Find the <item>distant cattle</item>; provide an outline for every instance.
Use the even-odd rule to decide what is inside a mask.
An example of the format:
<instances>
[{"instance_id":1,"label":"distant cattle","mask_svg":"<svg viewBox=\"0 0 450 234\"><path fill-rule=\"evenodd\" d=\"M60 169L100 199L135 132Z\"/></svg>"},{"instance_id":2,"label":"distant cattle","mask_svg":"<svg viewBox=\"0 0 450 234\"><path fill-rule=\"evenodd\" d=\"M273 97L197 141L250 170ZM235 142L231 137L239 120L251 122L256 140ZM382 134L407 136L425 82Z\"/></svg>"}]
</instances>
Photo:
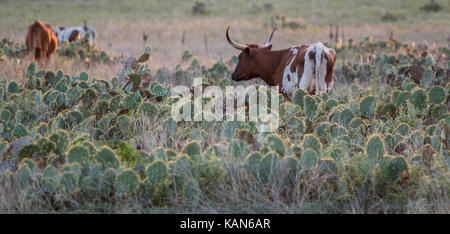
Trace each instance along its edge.
<instances>
[{"instance_id":1,"label":"distant cattle","mask_svg":"<svg viewBox=\"0 0 450 234\"><path fill-rule=\"evenodd\" d=\"M96 36L96 32L94 28L89 26L81 26L79 27L56 27L55 26L54 31L58 38L58 41L61 43L66 42L64 41L72 42L79 39L84 39L87 33L88 35L88 41L90 45L93 45Z\"/></svg>"},{"instance_id":2,"label":"distant cattle","mask_svg":"<svg viewBox=\"0 0 450 234\"><path fill-rule=\"evenodd\" d=\"M33 24L29 25L27 30L26 43L28 53L32 53L35 60L40 60L45 58L50 60L51 55L56 51L58 44L57 36L53 33L52 28L49 24L44 24L41 20L36 20Z\"/></svg>"},{"instance_id":3,"label":"distant cattle","mask_svg":"<svg viewBox=\"0 0 450 234\"><path fill-rule=\"evenodd\" d=\"M276 27L264 45L254 44L241 44L231 40L228 33L229 27L226 32L226 37L230 45L237 49L242 51L238 58L238 63L235 70L232 74L232 79L236 81L247 80L259 77L269 85L274 86L279 86L281 93L289 97L297 87L305 90L311 94L316 94L329 91L333 88L334 80L333 72L336 56L334 49L328 48L323 45L319 42L309 45L293 46L287 49L275 51L271 51L272 45L272 37Z\"/></svg>"}]
</instances>

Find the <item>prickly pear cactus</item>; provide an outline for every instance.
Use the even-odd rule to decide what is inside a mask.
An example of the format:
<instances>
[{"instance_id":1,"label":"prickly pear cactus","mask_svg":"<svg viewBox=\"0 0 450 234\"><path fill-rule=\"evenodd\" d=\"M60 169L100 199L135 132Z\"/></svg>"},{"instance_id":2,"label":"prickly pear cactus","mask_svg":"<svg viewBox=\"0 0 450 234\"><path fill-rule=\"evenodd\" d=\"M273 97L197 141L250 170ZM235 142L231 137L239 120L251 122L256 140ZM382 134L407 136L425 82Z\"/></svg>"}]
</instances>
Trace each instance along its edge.
<instances>
[{"instance_id":1,"label":"prickly pear cactus","mask_svg":"<svg viewBox=\"0 0 450 234\"><path fill-rule=\"evenodd\" d=\"M346 108L340 112L339 119L339 123L344 126L347 126L353 118L353 112L348 108Z\"/></svg>"},{"instance_id":2,"label":"prickly pear cactus","mask_svg":"<svg viewBox=\"0 0 450 234\"><path fill-rule=\"evenodd\" d=\"M436 87L432 87L428 92L428 99L431 103L436 104L440 104L444 101L446 97L446 93L444 88L440 86L434 86Z\"/></svg>"},{"instance_id":3,"label":"prickly pear cactus","mask_svg":"<svg viewBox=\"0 0 450 234\"><path fill-rule=\"evenodd\" d=\"M105 146L104 147L99 150L101 151L98 151L95 157L98 163L99 162L102 166L104 168L112 168L116 169L119 168L120 164L120 163L116 155L109 147Z\"/></svg>"},{"instance_id":4,"label":"prickly pear cactus","mask_svg":"<svg viewBox=\"0 0 450 234\"><path fill-rule=\"evenodd\" d=\"M293 103L298 105L302 107L304 106L304 97L308 94L302 89L297 89L294 93L292 101Z\"/></svg>"},{"instance_id":5,"label":"prickly pear cactus","mask_svg":"<svg viewBox=\"0 0 450 234\"><path fill-rule=\"evenodd\" d=\"M13 137L22 138L20 137L28 136L28 132L25 127L21 124L17 124L14 128L13 133L12 132Z\"/></svg>"},{"instance_id":6,"label":"prickly pear cactus","mask_svg":"<svg viewBox=\"0 0 450 234\"><path fill-rule=\"evenodd\" d=\"M72 194L78 190L78 185L77 187L78 181L78 177L75 173L70 171L63 172L60 179L60 187L63 194L68 195Z\"/></svg>"},{"instance_id":7,"label":"prickly pear cactus","mask_svg":"<svg viewBox=\"0 0 450 234\"><path fill-rule=\"evenodd\" d=\"M360 103L359 106L360 115L365 118L372 119L374 118L374 114L376 103L377 97L375 96L368 96L364 98L363 98Z\"/></svg>"},{"instance_id":8,"label":"prickly pear cactus","mask_svg":"<svg viewBox=\"0 0 450 234\"><path fill-rule=\"evenodd\" d=\"M408 165L405 158L402 156L398 156L393 158L389 161L387 169L387 173L389 177L390 181L394 182L399 179L402 174L403 173L408 171Z\"/></svg>"},{"instance_id":9,"label":"prickly pear cactus","mask_svg":"<svg viewBox=\"0 0 450 234\"><path fill-rule=\"evenodd\" d=\"M269 148L277 153L282 157L284 156L286 150L285 145L281 137L277 135L269 135L266 140L269 147Z\"/></svg>"},{"instance_id":10,"label":"prickly pear cactus","mask_svg":"<svg viewBox=\"0 0 450 234\"><path fill-rule=\"evenodd\" d=\"M317 114L318 106L315 99L311 96L310 95L306 95L304 98L304 112L307 118L312 119L314 119L315 118Z\"/></svg>"},{"instance_id":11,"label":"prickly pear cactus","mask_svg":"<svg viewBox=\"0 0 450 234\"><path fill-rule=\"evenodd\" d=\"M126 170L125 170L120 173L119 174L117 178L117 191L119 195L126 195L134 193L138 188L140 182L139 179L138 175L133 170L129 169L128 169Z\"/></svg>"},{"instance_id":12,"label":"prickly pear cactus","mask_svg":"<svg viewBox=\"0 0 450 234\"><path fill-rule=\"evenodd\" d=\"M12 93L10 94L16 93L20 93L20 89L19 85L16 82L12 81L14 82L10 82L8 86L8 93Z\"/></svg>"},{"instance_id":13,"label":"prickly pear cactus","mask_svg":"<svg viewBox=\"0 0 450 234\"><path fill-rule=\"evenodd\" d=\"M114 190L116 183L116 178L117 176L115 170L111 168L107 168L103 173L100 179L100 190L102 195L106 197L109 197L112 193Z\"/></svg>"},{"instance_id":14,"label":"prickly pear cactus","mask_svg":"<svg viewBox=\"0 0 450 234\"><path fill-rule=\"evenodd\" d=\"M39 148L39 154L42 155L47 155L49 154L55 149L56 145L54 142L49 139L45 137L40 137L36 143L36 144Z\"/></svg>"},{"instance_id":15,"label":"prickly pear cactus","mask_svg":"<svg viewBox=\"0 0 450 234\"><path fill-rule=\"evenodd\" d=\"M242 158L249 154L250 153L250 149L248 144L245 141L241 140L233 140L230 144L228 148L228 153L235 158Z\"/></svg>"},{"instance_id":16,"label":"prickly pear cactus","mask_svg":"<svg viewBox=\"0 0 450 234\"><path fill-rule=\"evenodd\" d=\"M69 137L66 131L60 129L55 132L57 133L52 134L49 139L55 143L54 153L57 154L61 154L65 152L69 144Z\"/></svg>"},{"instance_id":17,"label":"prickly pear cactus","mask_svg":"<svg viewBox=\"0 0 450 234\"><path fill-rule=\"evenodd\" d=\"M399 125L398 125L396 133L397 131L400 135L405 136L409 135L410 131L410 128L408 124L404 123L403 123Z\"/></svg>"},{"instance_id":18,"label":"prickly pear cactus","mask_svg":"<svg viewBox=\"0 0 450 234\"><path fill-rule=\"evenodd\" d=\"M156 184L161 183L168 177L168 170L166 165L163 161L159 160L156 160L150 164L146 171L147 179L146 179L148 183L152 184Z\"/></svg>"},{"instance_id":19,"label":"prickly pear cactus","mask_svg":"<svg viewBox=\"0 0 450 234\"><path fill-rule=\"evenodd\" d=\"M18 155L21 161L24 158L32 158L32 156L39 153L39 146L35 144L29 144L25 146L19 151Z\"/></svg>"},{"instance_id":20,"label":"prickly pear cactus","mask_svg":"<svg viewBox=\"0 0 450 234\"><path fill-rule=\"evenodd\" d=\"M378 135L374 135L370 137L367 143L366 150L366 151L367 156L371 162L376 162L380 160L383 156L385 151L385 147L382 138Z\"/></svg>"},{"instance_id":21,"label":"prickly pear cactus","mask_svg":"<svg viewBox=\"0 0 450 234\"><path fill-rule=\"evenodd\" d=\"M143 102L145 103L141 103L138 109L138 112L142 114L150 119L154 119L157 114L157 110L156 106L151 103L147 102Z\"/></svg>"},{"instance_id":22,"label":"prickly pear cactus","mask_svg":"<svg viewBox=\"0 0 450 234\"><path fill-rule=\"evenodd\" d=\"M183 199L187 202L192 206L195 206L199 203L200 199L200 189L197 183L197 181L193 179L190 179L184 184L183 189Z\"/></svg>"},{"instance_id":23,"label":"prickly pear cactus","mask_svg":"<svg viewBox=\"0 0 450 234\"><path fill-rule=\"evenodd\" d=\"M57 169L51 166L49 166L44 169L41 180L41 186L44 192L50 194L51 194L55 193L58 187L58 173Z\"/></svg>"},{"instance_id":24,"label":"prickly pear cactus","mask_svg":"<svg viewBox=\"0 0 450 234\"><path fill-rule=\"evenodd\" d=\"M279 157L275 152L271 151L270 150L262 159L259 164L259 171L258 169L260 179L262 183L266 183L270 181L271 177L275 174L279 164Z\"/></svg>"},{"instance_id":25,"label":"prickly pear cactus","mask_svg":"<svg viewBox=\"0 0 450 234\"><path fill-rule=\"evenodd\" d=\"M87 149L82 146L74 146L69 150L68 155L68 162L71 163L77 162L78 163L84 168L86 168L89 166L89 162L90 158L89 157L89 153Z\"/></svg>"},{"instance_id":26,"label":"prickly pear cactus","mask_svg":"<svg viewBox=\"0 0 450 234\"><path fill-rule=\"evenodd\" d=\"M21 165L17 171L16 174L16 182L19 188L19 189L23 190L29 187L31 183L31 178L32 176L29 167L26 165Z\"/></svg>"},{"instance_id":27,"label":"prickly pear cactus","mask_svg":"<svg viewBox=\"0 0 450 234\"><path fill-rule=\"evenodd\" d=\"M426 98L427 98L426 94L425 89L419 88L415 88L417 89L414 89L412 94L411 95L409 100L411 104L413 104L416 108L421 109L425 108L426 104Z\"/></svg>"},{"instance_id":28,"label":"prickly pear cactus","mask_svg":"<svg viewBox=\"0 0 450 234\"><path fill-rule=\"evenodd\" d=\"M317 164L319 160L319 158L317 155L316 151L310 149L306 149L302 154L300 158L300 165L301 167L306 169L310 169L314 168Z\"/></svg>"},{"instance_id":29,"label":"prickly pear cactus","mask_svg":"<svg viewBox=\"0 0 450 234\"><path fill-rule=\"evenodd\" d=\"M1 111L0 116L0 120L6 123L9 123L11 121L11 117L12 115L10 111L6 109L5 109Z\"/></svg>"},{"instance_id":30,"label":"prickly pear cactus","mask_svg":"<svg viewBox=\"0 0 450 234\"><path fill-rule=\"evenodd\" d=\"M322 146L322 145L317 137L313 134L307 134L304 136L303 143L303 148L307 149L311 149L315 151L317 153L321 152Z\"/></svg>"},{"instance_id":31,"label":"prickly pear cactus","mask_svg":"<svg viewBox=\"0 0 450 234\"><path fill-rule=\"evenodd\" d=\"M260 161L261 161L262 157L261 153L257 152L253 152L247 156L245 169L246 167L247 172L255 178L257 178L258 174L258 170Z\"/></svg>"},{"instance_id":32,"label":"prickly pear cactus","mask_svg":"<svg viewBox=\"0 0 450 234\"><path fill-rule=\"evenodd\" d=\"M195 140L188 143L183 150L183 153L185 153L190 156L190 157L194 159L195 158L199 157L199 156L201 153L201 146L199 142Z\"/></svg>"},{"instance_id":33,"label":"prickly pear cactus","mask_svg":"<svg viewBox=\"0 0 450 234\"><path fill-rule=\"evenodd\" d=\"M318 167L320 174L320 175L325 176L329 178L335 178L337 177L338 169L336 163L333 159L328 158L326 159L321 159L319 162Z\"/></svg>"},{"instance_id":34,"label":"prickly pear cactus","mask_svg":"<svg viewBox=\"0 0 450 234\"><path fill-rule=\"evenodd\" d=\"M123 133L127 133L130 132L131 123L130 119L126 116L124 115L122 115L118 117L116 121L118 127Z\"/></svg>"},{"instance_id":35,"label":"prickly pear cactus","mask_svg":"<svg viewBox=\"0 0 450 234\"><path fill-rule=\"evenodd\" d=\"M295 182L297 173L299 168L299 161L296 157L292 156L284 157L280 164L282 169L284 167L287 172L286 177L286 182L290 183L291 184Z\"/></svg>"}]
</instances>

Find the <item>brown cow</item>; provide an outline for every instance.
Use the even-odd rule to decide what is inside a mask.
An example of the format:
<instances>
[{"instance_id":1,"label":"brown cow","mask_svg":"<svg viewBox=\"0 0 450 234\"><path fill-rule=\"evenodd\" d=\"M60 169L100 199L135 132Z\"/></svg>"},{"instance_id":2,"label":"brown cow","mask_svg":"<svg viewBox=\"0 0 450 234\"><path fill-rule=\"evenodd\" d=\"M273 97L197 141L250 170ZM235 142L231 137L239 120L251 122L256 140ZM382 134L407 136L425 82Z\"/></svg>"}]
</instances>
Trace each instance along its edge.
<instances>
[{"instance_id":1,"label":"brown cow","mask_svg":"<svg viewBox=\"0 0 450 234\"><path fill-rule=\"evenodd\" d=\"M281 92L288 97L291 97L293 92L297 87L305 90L312 94L331 91L334 81L333 71L336 57L336 52L332 49L325 47L319 42L312 45L293 46L288 49L275 51L271 51L272 45L271 41L275 28L265 45L249 44L243 44L237 43L230 39L228 32L229 26L225 34L230 45L237 49L242 51L239 55L238 60L239 60L235 70L232 74L232 79L236 81L248 80L259 77L269 85L274 86L279 86Z\"/></svg>"},{"instance_id":2,"label":"brown cow","mask_svg":"<svg viewBox=\"0 0 450 234\"><path fill-rule=\"evenodd\" d=\"M41 20L37 20L29 26L28 25L28 30L26 38L26 44L28 52L33 54L34 60L40 60L45 58L49 60L51 56L56 50L58 45L58 41L56 36L53 31L51 26L48 24L44 24Z\"/></svg>"}]
</instances>

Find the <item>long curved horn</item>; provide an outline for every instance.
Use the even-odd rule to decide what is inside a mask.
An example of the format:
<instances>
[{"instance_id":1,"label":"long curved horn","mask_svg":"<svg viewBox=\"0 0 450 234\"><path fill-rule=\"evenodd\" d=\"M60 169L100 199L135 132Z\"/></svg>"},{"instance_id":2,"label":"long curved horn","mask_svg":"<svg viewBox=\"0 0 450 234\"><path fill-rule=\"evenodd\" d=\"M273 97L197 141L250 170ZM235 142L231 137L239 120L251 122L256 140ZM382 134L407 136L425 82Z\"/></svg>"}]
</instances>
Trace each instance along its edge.
<instances>
[{"instance_id":1,"label":"long curved horn","mask_svg":"<svg viewBox=\"0 0 450 234\"><path fill-rule=\"evenodd\" d=\"M268 39L264 45L260 45L259 47L261 48L265 48L269 47L272 43L272 38L274 34L274 32L277 30L277 26L275 26L275 27L270 35Z\"/></svg>"},{"instance_id":2,"label":"long curved horn","mask_svg":"<svg viewBox=\"0 0 450 234\"><path fill-rule=\"evenodd\" d=\"M226 31L226 37L230 45L239 50L243 50L248 47L246 46L248 45L237 43L230 39L228 31L229 31L230 26L229 25Z\"/></svg>"}]
</instances>

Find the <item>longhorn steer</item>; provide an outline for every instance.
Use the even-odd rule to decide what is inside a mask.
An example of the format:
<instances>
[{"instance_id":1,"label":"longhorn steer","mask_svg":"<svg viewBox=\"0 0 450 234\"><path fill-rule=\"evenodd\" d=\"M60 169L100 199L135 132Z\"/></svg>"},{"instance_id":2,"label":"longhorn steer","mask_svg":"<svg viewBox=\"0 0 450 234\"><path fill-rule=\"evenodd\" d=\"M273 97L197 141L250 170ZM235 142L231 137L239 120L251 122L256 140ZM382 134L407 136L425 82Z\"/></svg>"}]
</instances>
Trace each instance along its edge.
<instances>
[{"instance_id":1,"label":"longhorn steer","mask_svg":"<svg viewBox=\"0 0 450 234\"><path fill-rule=\"evenodd\" d=\"M29 25L27 30L26 43L28 53L33 53L34 59L36 60L40 60L44 58L50 59L51 55L56 51L58 43L56 36L53 32L52 27L48 24L44 24L41 20L36 20L33 24Z\"/></svg>"},{"instance_id":2,"label":"longhorn steer","mask_svg":"<svg viewBox=\"0 0 450 234\"><path fill-rule=\"evenodd\" d=\"M69 28L63 27L55 27L54 29L56 35L57 35L59 43L66 42L64 41L72 42L79 39L84 39L86 34L88 33L89 35L88 41L90 45L93 45L96 36L96 32L94 28L90 26L82 26L78 27L67 27Z\"/></svg>"},{"instance_id":3,"label":"longhorn steer","mask_svg":"<svg viewBox=\"0 0 450 234\"><path fill-rule=\"evenodd\" d=\"M229 26L225 34L230 45L237 49L243 51L239 54L238 63L235 70L232 74L232 79L236 81L248 80L259 77L269 85L274 86L279 86L281 92L288 97L291 97L293 92L297 88L301 88L312 94L328 92L332 89L334 82L334 78L333 73L336 56L336 52L332 49L326 47L320 42L310 45L293 46L288 49L271 51L272 45L272 37L276 27L273 31L265 45L249 44L240 44L230 39L228 31L229 31Z\"/></svg>"}]
</instances>

